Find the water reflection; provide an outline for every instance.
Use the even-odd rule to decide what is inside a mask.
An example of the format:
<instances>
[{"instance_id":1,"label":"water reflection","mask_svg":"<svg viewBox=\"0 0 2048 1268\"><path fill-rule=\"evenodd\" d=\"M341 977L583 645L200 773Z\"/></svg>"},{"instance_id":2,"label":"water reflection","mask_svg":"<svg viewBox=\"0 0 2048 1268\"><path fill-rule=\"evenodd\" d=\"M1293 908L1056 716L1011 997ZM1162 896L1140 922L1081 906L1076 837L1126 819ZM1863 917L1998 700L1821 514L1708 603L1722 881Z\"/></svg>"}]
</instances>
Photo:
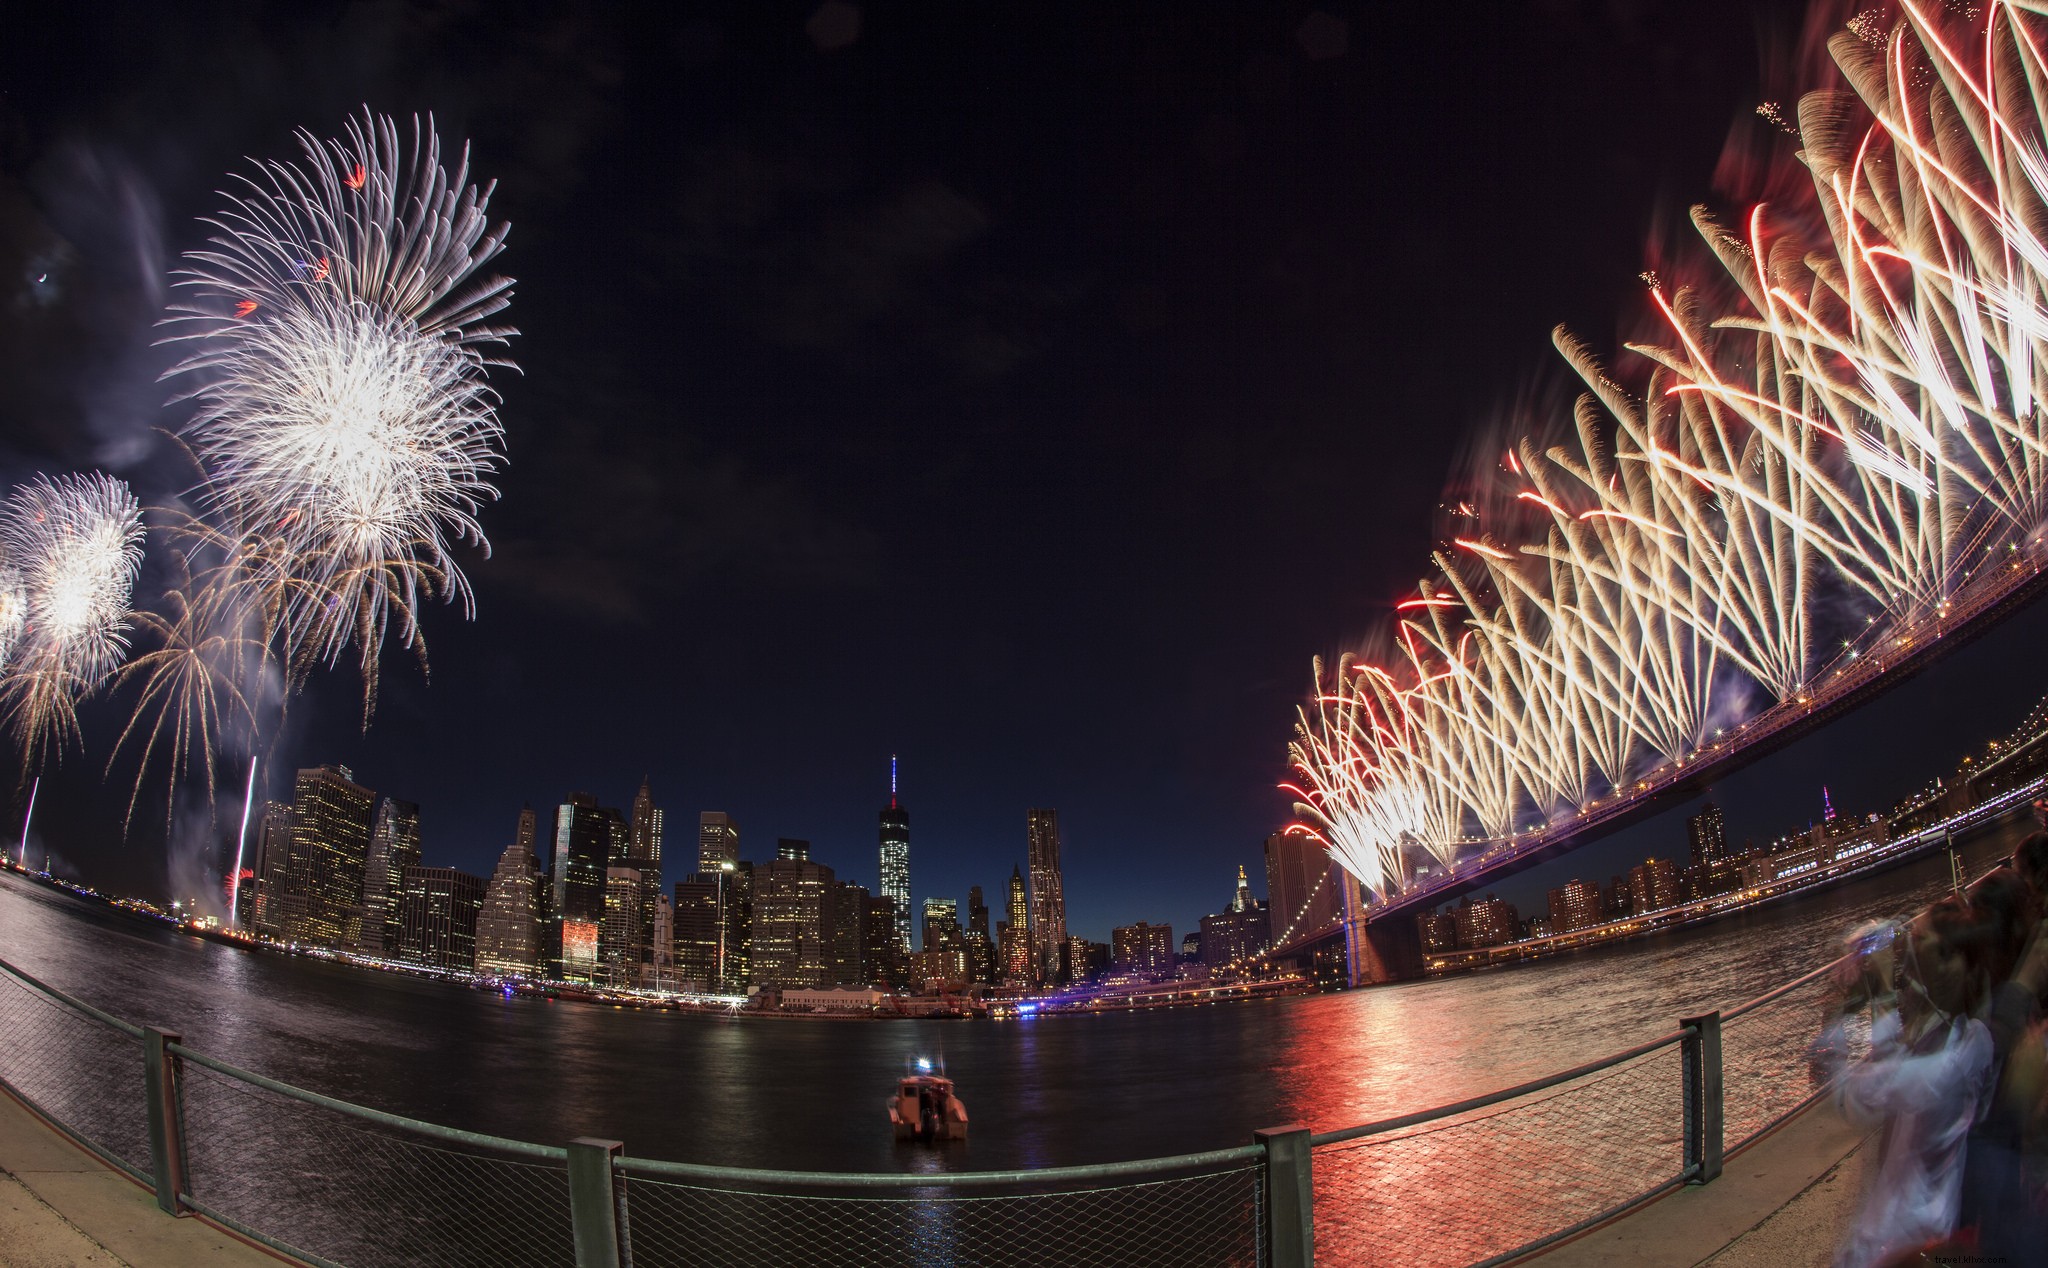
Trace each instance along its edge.
<instances>
[{"instance_id":1,"label":"water reflection","mask_svg":"<svg viewBox=\"0 0 2048 1268\"><path fill-rule=\"evenodd\" d=\"M624 1140L630 1155L727 1165L826 1170L1007 1169L1128 1159L1246 1144L1253 1129L1295 1120L1325 1130L1447 1103L1596 1057L1674 1029L1679 1017L1744 1000L1830 956L1841 931L1866 917L1911 909L1946 887L1947 861L1939 856L1877 878L1715 926L1520 968L1330 996L996 1023L948 1021L832 1022L687 1017L456 990L439 984L201 942L10 879L0 880L0 956L118 1015L180 1031L200 1051L330 1095L462 1128L554 1144L585 1134ZM971 1140L942 1150L896 1143L883 1104L895 1081L917 1055L943 1056L973 1119ZM1978 866L2010 845L2004 836L1974 844L1966 854Z\"/></svg>"}]
</instances>

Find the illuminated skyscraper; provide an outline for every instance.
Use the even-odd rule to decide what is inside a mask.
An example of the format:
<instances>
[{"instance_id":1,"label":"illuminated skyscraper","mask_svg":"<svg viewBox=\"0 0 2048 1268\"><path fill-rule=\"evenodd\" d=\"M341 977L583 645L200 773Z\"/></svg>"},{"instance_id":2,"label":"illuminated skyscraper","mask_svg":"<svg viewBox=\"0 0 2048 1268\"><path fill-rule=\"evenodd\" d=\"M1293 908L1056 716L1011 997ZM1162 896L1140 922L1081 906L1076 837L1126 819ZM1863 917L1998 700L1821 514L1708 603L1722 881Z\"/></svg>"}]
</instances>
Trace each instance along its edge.
<instances>
[{"instance_id":1,"label":"illuminated skyscraper","mask_svg":"<svg viewBox=\"0 0 2048 1268\"><path fill-rule=\"evenodd\" d=\"M282 935L289 941L338 949L342 942L345 924L361 903L376 793L355 783L347 767L323 766L299 771L295 780L281 916Z\"/></svg>"},{"instance_id":2,"label":"illuminated skyscraper","mask_svg":"<svg viewBox=\"0 0 2048 1268\"><path fill-rule=\"evenodd\" d=\"M1306 834L1279 832L1267 837L1264 846L1273 938L1279 942L1327 928L1336 922L1342 907L1342 875L1322 844Z\"/></svg>"},{"instance_id":3,"label":"illuminated skyscraper","mask_svg":"<svg viewBox=\"0 0 2048 1268\"><path fill-rule=\"evenodd\" d=\"M808 841L785 839L778 841L778 857L754 868L752 911L752 980L764 987L818 987L829 983L832 932L832 892L836 882L832 868L810 861Z\"/></svg>"},{"instance_id":4,"label":"illuminated skyscraper","mask_svg":"<svg viewBox=\"0 0 2048 1268\"><path fill-rule=\"evenodd\" d=\"M1013 865L1013 874L1009 884L1007 908L1008 920L1001 925L1001 951L1005 984L1017 987L1027 987L1033 983L1033 958L1028 891L1020 870Z\"/></svg>"},{"instance_id":5,"label":"illuminated skyscraper","mask_svg":"<svg viewBox=\"0 0 2048 1268\"><path fill-rule=\"evenodd\" d=\"M906 960L912 949L912 928L909 851L910 847L910 822L907 809L901 805L898 798L896 757L892 754L890 800L879 816L879 893L894 901L898 943L901 954Z\"/></svg>"},{"instance_id":6,"label":"illuminated skyscraper","mask_svg":"<svg viewBox=\"0 0 2048 1268\"><path fill-rule=\"evenodd\" d=\"M699 815L698 855L698 871L705 873L716 873L724 867L739 863L739 830L736 823L725 812L705 811Z\"/></svg>"},{"instance_id":7,"label":"illuminated skyscraper","mask_svg":"<svg viewBox=\"0 0 2048 1268\"><path fill-rule=\"evenodd\" d=\"M243 920L243 927L271 937L280 936L286 871L288 861L292 806L290 802L265 801L257 832L252 883L244 885L243 900L249 909Z\"/></svg>"},{"instance_id":8,"label":"illuminated skyscraper","mask_svg":"<svg viewBox=\"0 0 2048 1268\"><path fill-rule=\"evenodd\" d=\"M600 932L604 919L608 868L613 858L623 854L626 825L616 809L600 808L590 794L574 793L556 812L551 876L552 886L551 915L556 925L556 938L551 939L562 980L590 982L597 980Z\"/></svg>"},{"instance_id":9,"label":"illuminated skyscraper","mask_svg":"<svg viewBox=\"0 0 2048 1268\"><path fill-rule=\"evenodd\" d=\"M531 845L516 841L503 854L486 889L483 906L478 919L476 942L476 963L478 972L530 978L537 975L541 956L542 876ZM534 818L530 809L522 813L522 829L530 829Z\"/></svg>"},{"instance_id":10,"label":"illuminated skyscraper","mask_svg":"<svg viewBox=\"0 0 2048 1268\"><path fill-rule=\"evenodd\" d=\"M398 959L451 971L465 972L474 970L476 933L485 890L485 880L454 868L410 866L401 875L397 905L400 931L397 941Z\"/></svg>"},{"instance_id":11,"label":"illuminated skyscraper","mask_svg":"<svg viewBox=\"0 0 2048 1268\"><path fill-rule=\"evenodd\" d=\"M1725 857L1728 852L1722 813L1717 805L1707 801L1699 812L1687 819L1688 834L1692 859L1695 864L1712 863Z\"/></svg>"},{"instance_id":12,"label":"illuminated skyscraper","mask_svg":"<svg viewBox=\"0 0 2048 1268\"><path fill-rule=\"evenodd\" d=\"M418 805L386 796L378 801L375 822L366 859L362 902L344 929L348 948L358 954L388 958L397 954L401 927L399 901L404 870L420 865L422 854Z\"/></svg>"},{"instance_id":13,"label":"illuminated skyscraper","mask_svg":"<svg viewBox=\"0 0 2048 1268\"><path fill-rule=\"evenodd\" d=\"M664 812L653 805L649 782L645 777L632 804L631 812L629 856L636 864L652 864L658 868L661 862L663 843Z\"/></svg>"},{"instance_id":14,"label":"illuminated skyscraper","mask_svg":"<svg viewBox=\"0 0 2048 1268\"><path fill-rule=\"evenodd\" d=\"M1061 844L1056 810L1034 809L1027 811L1027 861L1030 890L1031 947L1034 980L1048 983L1058 981L1062 954L1067 937L1061 868Z\"/></svg>"}]
</instances>

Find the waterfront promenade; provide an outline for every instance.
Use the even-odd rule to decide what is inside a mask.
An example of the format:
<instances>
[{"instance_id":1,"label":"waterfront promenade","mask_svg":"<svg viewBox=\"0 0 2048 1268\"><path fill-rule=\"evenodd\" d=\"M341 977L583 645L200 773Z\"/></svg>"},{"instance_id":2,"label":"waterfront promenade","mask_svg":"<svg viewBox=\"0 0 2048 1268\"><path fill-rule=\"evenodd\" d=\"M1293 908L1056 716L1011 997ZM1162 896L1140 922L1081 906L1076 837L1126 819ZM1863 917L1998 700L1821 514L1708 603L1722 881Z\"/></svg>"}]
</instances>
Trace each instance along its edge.
<instances>
[{"instance_id":1,"label":"waterfront promenade","mask_svg":"<svg viewBox=\"0 0 2048 1268\"><path fill-rule=\"evenodd\" d=\"M1621 1266L1743 1268L1825 1265L1857 1197L1863 1137L1822 1104L1728 1159L1723 1175L1709 1185L1681 1188L1631 1214L1523 1262L1547 1268L1617 1268ZM199 1218L174 1218L161 1212L147 1189L113 1170L57 1133L10 1096L0 1092L0 1260L17 1268L259 1268L293 1261L247 1244ZM1343 1262L1324 1253L1318 1263Z\"/></svg>"}]
</instances>

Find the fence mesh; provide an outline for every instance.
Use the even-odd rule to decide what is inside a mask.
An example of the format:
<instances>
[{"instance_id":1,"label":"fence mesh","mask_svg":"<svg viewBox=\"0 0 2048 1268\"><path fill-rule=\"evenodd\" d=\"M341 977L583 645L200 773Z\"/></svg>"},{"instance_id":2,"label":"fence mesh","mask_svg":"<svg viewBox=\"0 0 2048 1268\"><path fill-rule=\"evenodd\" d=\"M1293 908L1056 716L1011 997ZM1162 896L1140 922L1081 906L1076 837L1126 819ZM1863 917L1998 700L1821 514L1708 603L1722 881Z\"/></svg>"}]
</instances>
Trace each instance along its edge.
<instances>
[{"instance_id":1,"label":"fence mesh","mask_svg":"<svg viewBox=\"0 0 2048 1268\"><path fill-rule=\"evenodd\" d=\"M997 1193L932 1186L841 1194L716 1187L649 1175L626 1162L632 1264L637 1268L750 1268L802 1264L823 1267L884 1264L1051 1268L1055 1265L1108 1264L1138 1268L1257 1268L1263 1164L1255 1161L1135 1183Z\"/></svg>"},{"instance_id":2,"label":"fence mesh","mask_svg":"<svg viewBox=\"0 0 2048 1268\"><path fill-rule=\"evenodd\" d=\"M1683 1063L1676 1044L1570 1082L1466 1114L1314 1149L1315 1227L1318 1258L1333 1263L1468 1264L1504 1253L1654 1190L1683 1171Z\"/></svg>"},{"instance_id":3,"label":"fence mesh","mask_svg":"<svg viewBox=\"0 0 2048 1268\"><path fill-rule=\"evenodd\" d=\"M139 1177L150 1176L151 1164L141 1042L5 974L0 972L0 1076L14 1092L72 1134L93 1144Z\"/></svg>"},{"instance_id":4,"label":"fence mesh","mask_svg":"<svg viewBox=\"0 0 2048 1268\"><path fill-rule=\"evenodd\" d=\"M574 1259L565 1164L507 1155L384 1126L264 1089L188 1061L181 1064L190 1195L198 1207L291 1247L351 1268L411 1265L559 1266Z\"/></svg>"},{"instance_id":5,"label":"fence mesh","mask_svg":"<svg viewBox=\"0 0 2048 1268\"><path fill-rule=\"evenodd\" d=\"M1819 1041L1826 1011L1836 1000L1836 988L1828 975L1824 974L1722 1024L1726 1149L1731 1150L1778 1123L1826 1088L1828 1069ZM1868 1050L1869 1017L1866 1010L1849 1017L1846 1056L1853 1058Z\"/></svg>"}]
</instances>

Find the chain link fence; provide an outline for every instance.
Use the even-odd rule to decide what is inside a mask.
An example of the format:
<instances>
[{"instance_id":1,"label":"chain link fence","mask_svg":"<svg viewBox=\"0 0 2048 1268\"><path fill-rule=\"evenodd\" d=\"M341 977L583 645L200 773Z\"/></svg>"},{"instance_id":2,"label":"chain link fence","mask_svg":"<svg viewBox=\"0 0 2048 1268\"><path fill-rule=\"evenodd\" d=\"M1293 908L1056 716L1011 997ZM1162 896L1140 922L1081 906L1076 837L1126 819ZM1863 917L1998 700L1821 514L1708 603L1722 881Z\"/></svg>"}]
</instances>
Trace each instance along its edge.
<instances>
[{"instance_id":1,"label":"chain link fence","mask_svg":"<svg viewBox=\"0 0 2048 1268\"><path fill-rule=\"evenodd\" d=\"M635 1268L776 1268L793 1263L833 1268L880 1264L942 1264L970 1268L1052 1268L1057 1265L1112 1264L1134 1268L1259 1268L1263 1170L1258 1146L1219 1154L1216 1162L1175 1175L1152 1175L1152 1163L1121 1168L1139 1175L1126 1183L1106 1168L1071 1168L1030 1184L1009 1184L991 1192L906 1177L885 1191L830 1191L821 1186L772 1184L637 1159L621 1163L629 1194L631 1261Z\"/></svg>"},{"instance_id":2,"label":"chain link fence","mask_svg":"<svg viewBox=\"0 0 2048 1268\"><path fill-rule=\"evenodd\" d=\"M1685 1179L1685 1078L1679 1035L1626 1059L1598 1065L1574 1077L1457 1106L1313 1137L1315 1233L1318 1254L1331 1262L1447 1266L1486 1262L1660 1192Z\"/></svg>"},{"instance_id":3,"label":"chain link fence","mask_svg":"<svg viewBox=\"0 0 2048 1268\"><path fill-rule=\"evenodd\" d=\"M548 1266L563 1264L572 1239L564 1151L469 1135L317 1101L179 1048L188 1193L181 1195L189 1207L304 1258L358 1268L411 1265Z\"/></svg>"},{"instance_id":4,"label":"chain link fence","mask_svg":"<svg viewBox=\"0 0 2048 1268\"><path fill-rule=\"evenodd\" d=\"M0 963L0 1082L79 1143L123 1171L147 1182L152 1170L140 1028L123 1023Z\"/></svg>"},{"instance_id":5,"label":"chain link fence","mask_svg":"<svg viewBox=\"0 0 2048 1268\"><path fill-rule=\"evenodd\" d=\"M616 1142L578 1141L563 1149L456 1131L319 1096L235 1067L107 1015L0 962L0 1081L108 1162L155 1186L166 1209L186 1208L322 1268L382 1268L386 1265L601 1265L605 1268L903 1264L1038 1266L1092 1263L1179 1268L1308 1268L1310 1238L1322 1261L1452 1265L1499 1262L1612 1216L1673 1186L1718 1175L1724 1141L1740 1146L1782 1122L1825 1091L1826 1068L1811 1045L1833 988L1825 967L1728 1013L1687 1020L1678 1032L1578 1068L1453 1105L1317 1136L1297 1127L1260 1134L1262 1143L1210 1153L1054 1171L855 1175L734 1170L621 1157Z\"/></svg>"},{"instance_id":6,"label":"chain link fence","mask_svg":"<svg viewBox=\"0 0 2048 1268\"><path fill-rule=\"evenodd\" d=\"M1820 1033L1840 995L1831 978L1833 963L1728 1012L1723 1019L1723 1062L1728 1148L1732 1151L1766 1133L1828 1092L1830 1074L1827 1057L1818 1044ZM1869 1011L1859 1010L1845 1018L1848 1048L1842 1055L1853 1060L1868 1051Z\"/></svg>"}]
</instances>

